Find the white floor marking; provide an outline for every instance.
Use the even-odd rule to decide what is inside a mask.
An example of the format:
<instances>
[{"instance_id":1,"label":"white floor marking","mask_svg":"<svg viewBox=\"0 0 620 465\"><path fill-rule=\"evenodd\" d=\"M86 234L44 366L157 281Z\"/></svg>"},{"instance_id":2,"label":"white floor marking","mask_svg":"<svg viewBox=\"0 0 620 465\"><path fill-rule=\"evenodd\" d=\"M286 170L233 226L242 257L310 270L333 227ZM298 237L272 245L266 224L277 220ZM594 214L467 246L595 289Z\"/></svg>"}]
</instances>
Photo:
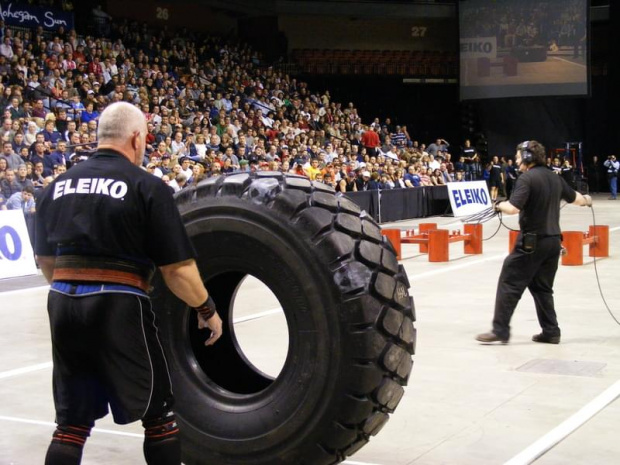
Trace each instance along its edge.
<instances>
[{"instance_id":1,"label":"white floor marking","mask_svg":"<svg viewBox=\"0 0 620 465\"><path fill-rule=\"evenodd\" d=\"M417 281L417 280L461 269L466 268L480 264L505 258L508 254L508 251L506 253L495 255L478 260L472 261L468 261L461 264L453 265L448 266L450 267L441 268L417 274L409 275L409 280L413 282Z\"/></svg>"},{"instance_id":2,"label":"white floor marking","mask_svg":"<svg viewBox=\"0 0 620 465\"><path fill-rule=\"evenodd\" d=\"M38 364L16 369L11 370L3 372L0 372L0 379L4 379L25 374L32 372L51 368L53 366L52 361Z\"/></svg>"},{"instance_id":3,"label":"white floor marking","mask_svg":"<svg viewBox=\"0 0 620 465\"><path fill-rule=\"evenodd\" d=\"M378 465L380 464L367 463L363 462L351 461L345 461L340 463L343 463L341 464L354 465Z\"/></svg>"},{"instance_id":4,"label":"white floor marking","mask_svg":"<svg viewBox=\"0 0 620 465\"><path fill-rule=\"evenodd\" d=\"M282 308L275 308L266 311L248 315L234 319L232 323L237 324L257 319L261 318L275 314L282 313Z\"/></svg>"},{"instance_id":5,"label":"white floor marking","mask_svg":"<svg viewBox=\"0 0 620 465\"><path fill-rule=\"evenodd\" d=\"M584 68L587 68L587 66L583 64L577 63L574 62L566 59L555 56L556 57L549 57L552 59L558 60L567 63Z\"/></svg>"},{"instance_id":6,"label":"white floor marking","mask_svg":"<svg viewBox=\"0 0 620 465\"><path fill-rule=\"evenodd\" d=\"M592 418L608 405L620 396L620 381L617 381L605 391L583 407L579 411L535 442L527 448L504 464L505 465L524 465L531 464L554 447L559 443Z\"/></svg>"}]
</instances>

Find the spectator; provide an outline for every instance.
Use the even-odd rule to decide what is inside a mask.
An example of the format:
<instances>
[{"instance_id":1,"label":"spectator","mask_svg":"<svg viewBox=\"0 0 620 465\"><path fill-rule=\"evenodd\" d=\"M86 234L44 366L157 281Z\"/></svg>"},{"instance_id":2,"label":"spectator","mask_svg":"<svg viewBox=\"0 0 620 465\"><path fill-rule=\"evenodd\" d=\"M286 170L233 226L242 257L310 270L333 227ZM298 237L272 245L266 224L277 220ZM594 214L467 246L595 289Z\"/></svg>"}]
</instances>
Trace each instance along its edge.
<instances>
[{"instance_id":1,"label":"spectator","mask_svg":"<svg viewBox=\"0 0 620 465\"><path fill-rule=\"evenodd\" d=\"M84 123L88 123L91 121L95 121L99 118L100 114L98 111L95 111L95 107L94 102L90 101L85 104L85 110L81 112L81 117L80 121Z\"/></svg>"},{"instance_id":2,"label":"spectator","mask_svg":"<svg viewBox=\"0 0 620 465\"><path fill-rule=\"evenodd\" d=\"M453 181L452 175L449 172L446 163L441 163L439 170L440 173L443 180L443 183L446 184Z\"/></svg>"},{"instance_id":3,"label":"spectator","mask_svg":"<svg viewBox=\"0 0 620 465\"><path fill-rule=\"evenodd\" d=\"M427 168L423 166L423 167L420 168L420 174L419 172L420 180L420 185L423 186L431 186L433 185L431 180L430 177L427 172Z\"/></svg>"},{"instance_id":4,"label":"spectator","mask_svg":"<svg viewBox=\"0 0 620 465\"><path fill-rule=\"evenodd\" d=\"M22 210L25 216L29 216L34 215L35 211L34 190L33 186L25 186L19 191L14 193L7 201L6 205L8 210Z\"/></svg>"},{"instance_id":5,"label":"spectator","mask_svg":"<svg viewBox=\"0 0 620 465\"><path fill-rule=\"evenodd\" d=\"M10 61L12 60L14 55L13 48L11 42L11 38L9 37L4 37L2 44L0 46L0 55L5 56L6 60Z\"/></svg>"},{"instance_id":6,"label":"spectator","mask_svg":"<svg viewBox=\"0 0 620 465\"><path fill-rule=\"evenodd\" d=\"M470 140L466 139L463 146L461 150L461 157L463 158L466 176L467 180L473 180L478 177L479 165L479 157L475 147L472 146Z\"/></svg>"},{"instance_id":7,"label":"spectator","mask_svg":"<svg viewBox=\"0 0 620 465\"><path fill-rule=\"evenodd\" d=\"M362 145L366 150L369 155L376 155L376 151L379 146L380 148L380 139L378 133L372 127L367 127L362 134L362 140L361 138Z\"/></svg>"},{"instance_id":8,"label":"spectator","mask_svg":"<svg viewBox=\"0 0 620 465\"><path fill-rule=\"evenodd\" d=\"M20 185L16 181L16 176L14 170L10 169L5 170L5 175L3 179L0 179L0 191L5 199L9 199L12 195L20 191Z\"/></svg>"},{"instance_id":9,"label":"spectator","mask_svg":"<svg viewBox=\"0 0 620 465\"><path fill-rule=\"evenodd\" d=\"M55 119L51 118L46 120L44 128L42 132L45 142L50 142L54 146L63 136L56 130L55 123Z\"/></svg>"},{"instance_id":10,"label":"spectator","mask_svg":"<svg viewBox=\"0 0 620 465\"><path fill-rule=\"evenodd\" d=\"M317 174L320 174L322 170L320 166L319 165L319 161L316 157L310 161L310 166L309 166L304 170L306 175L310 180L314 180L316 178Z\"/></svg>"},{"instance_id":11,"label":"spectator","mask_svg":"<svg viewBox=\"0 0 620 465\"><path fill-rule=\"evenodd\" d=\"M8 168L7 160L1 156L0 157L0 180L4 179L6 171Z\"/></svg>"},{"instance_id":12,"label":"spectator","mask_svg":"<svg viewBox=\"0 0 620 465\"><path fill-rule=\"evenodd\" d=\"M610 155L606 161L605 159L604 166L607 171L607 176L610 188L610 192L611 194L609 198L611 200L617 200L617 190L618 176L620 169L620 162L618 162L615 155Z\"/></svg>"},{"instance_id":13,"label":"spectator","mask_svg":"<svg viewBox=\"0 0 620 465\"><path fill-rule=\"evenodd\" d=\"M19 192L26 187L34 188L33 182L29 179L28 174L28 169L26 165L22 163L19 166L15 176L15 183L18 187Z\"/></svg>"},{"instance_id":14,"label":"spectator","mask_svg":"<svg viewBox=\"0 0 620 465\"><path fill-rule=\"evenodd\" d=\"M407 174L403 175L403 180L405 187L410 188L421 187L421 178L414 165L410 165L407 169Z\"/></svg>"},{"instance_id":15,"label":"spectator","mask_svg":"<svg viewBox=\"0 0 620 465\"><path fill-rule=\"evenodd\" d=\"M432 185L437 186L445 185L447 183L446 182L440 170L438 168L434 170L430 176L431 181Z\"/></svg>"},{"instance_id":16,"label":"spectator","mask_svg":"<svg viewBox=\"0 0 620 465\"><path fill-rule=\"evenodd\" d=\"M23 161L19 155L14 151L13 144L6 140L3 144L3 151L0 157L5 160L9 169L13 170L17 170Z\"/></svg>"},{"instance_id":17,"label":"spectator","mask_svg":"<svg viewBox=\"0 0 620 465\"><path fill-rule=\"evenodd\" d=\"M350 171L342 178L338 184L338 192L357 192L356 172Z\"/></svg>"},{"instance_id":18,"label":"spectator","mask_svg":"<svg viewBox=\"0 0 620 465\"><path fill-rule=\"evenodd\" d=\"M368 171L361 171L360 176L356 180L357 191L361 191L374 190L378 189L378 185L375 181L371 179L371 173Z\"/></svg>"},{"instance_id":19,"label":"spectator","mask_svg":"<svg viewBox=\"0 0 620 465\"><path fill-rule=\"evenodd\" d=\"M447 150L450 145L446 140L438 138L434 143L429 144L429 145L426 150L428 154L433 156L433 158L437 156L439 152L447 151Z\"/></svg>"}]
</instances>

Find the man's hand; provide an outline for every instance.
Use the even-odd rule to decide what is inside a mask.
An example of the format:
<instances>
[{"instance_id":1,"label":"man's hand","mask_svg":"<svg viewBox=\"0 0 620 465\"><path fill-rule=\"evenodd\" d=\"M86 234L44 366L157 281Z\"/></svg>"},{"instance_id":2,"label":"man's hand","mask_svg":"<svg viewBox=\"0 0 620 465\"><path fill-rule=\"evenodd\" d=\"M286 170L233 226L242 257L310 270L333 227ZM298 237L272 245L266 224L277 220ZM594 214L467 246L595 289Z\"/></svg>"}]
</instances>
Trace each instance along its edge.
<instances>
[{"instance_id":1,"label":"man's hand","mask_svg":"<svg viewBox=\"0 0 620 465\"><path fill-rule=\"evenodd\" d=\"M500 205L503 202L495 200L497 201L494 201L493 208L495 212L501 212Z\"/></svg>"},{"instance_id":2,"label":"man's hand","mask_svg":"<svg viewBox=\"0 0 620 465\"><path fill-rule=\"evenodd\" d=\"M198 323L198 329L205 329L207 328L211 330L211 334L209 338L205 341L205 346L209 346L214 344L222 335L222 321L217 312L210 318L206 319L201 313L197 313Z\"/></svg>"},{"instance_id":3,"label":"man's hand","mask_svg":"<svg viewBox=\"0 0 620 465\"><path fill-rule=\"evenodd\" d=\"M222 321L217 313L215 303L211 296L209 296L205 303L196 309L198 317L198 328L203 330L207 328L211 330L211 335L205 342L205 346L213 345L219 338L222 334Z\"/></svg>"},{"instance_id":4,"label":"man's hand","mask_svg":"<svg viewBox=\"0 0 620 465\"><path fill-rule=\"evenodd\" d=\"M592 207L592 200L591 196L586 194L586 195L583 196L585 201L585 205L583 206Z\"/></svg>"}]
</instances>

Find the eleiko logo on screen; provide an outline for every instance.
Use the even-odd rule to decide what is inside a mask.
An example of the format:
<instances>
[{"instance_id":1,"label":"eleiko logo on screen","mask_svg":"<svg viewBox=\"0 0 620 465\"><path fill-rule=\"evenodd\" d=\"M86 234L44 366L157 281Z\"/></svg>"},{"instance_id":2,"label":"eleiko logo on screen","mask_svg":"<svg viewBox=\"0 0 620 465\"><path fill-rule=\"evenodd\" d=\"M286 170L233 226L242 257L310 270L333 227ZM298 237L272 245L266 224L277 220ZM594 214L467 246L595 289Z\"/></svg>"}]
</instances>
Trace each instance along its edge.
<instances>
[{"instance_id":1,"label":"eleiko logo on screen","mask_svg":"<svg viewBox=\"0 0 620 465\"><path fill-rule=\"evenodd\" d=\"M21 240L16 230L9 226L0 227L0 260L16 261L20 259L22 254L22 249L23 249Z\"/></svg>"}]
</instances>

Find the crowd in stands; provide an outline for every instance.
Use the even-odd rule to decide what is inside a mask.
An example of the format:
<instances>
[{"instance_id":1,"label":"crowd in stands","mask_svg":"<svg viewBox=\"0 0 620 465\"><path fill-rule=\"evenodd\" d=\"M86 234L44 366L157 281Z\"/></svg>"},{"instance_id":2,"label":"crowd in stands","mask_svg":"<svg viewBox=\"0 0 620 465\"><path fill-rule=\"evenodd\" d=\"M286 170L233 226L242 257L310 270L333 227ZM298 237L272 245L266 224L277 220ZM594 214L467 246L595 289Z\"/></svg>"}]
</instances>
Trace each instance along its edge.
<instances>
[{"instance_id":1,"label":"crowd in stands","mask_svg":"<svg viewBox=\"0 0 620 465\"><path fill-rule=\"evenodd\" d=\"M537 46L551 46L556 52L558 47L574 45L585 40L586 30L586 22L584 16L586 3L582 0L573 0L549 2L540 2L532 0L524 0L520 2L494 2L484 5L480 4L464 5L462 9L462 22L463 26L461 30L463 37L496 37L498 46L508 48Z\"/></svg>"},{"instance_id":2,"label":"crowd in stands","mask_svg":"<svg viewBox=\"0 0 620 465\"><path fill-rule=\"evenodd\" d=\"M476 152L468 144L453 158L450 144L441 138L427 146L417 141L405 125L394 125L390 119L363 121L353 103L343 104L334 101L328 92L312 92L306 84L263 64L259 54L245 44L183 30L174 33L129 21L113 21L105 37L81 37L73 30L13 29L0 22L0 104L3 111L0 135L3 144L0 159L0 208L21 208L29 212L34 209L29 193L35 194L74 164L85 161L96 146L98 116L108 104L123 100L139 106L148 121L147 149L143 168L161 178L175 192L208 177L239 171L267 170L296 173L333 186L336 190L346 192L373 189L414 188L481 176L482 172Z\"/></svg>"}]
</instances>

